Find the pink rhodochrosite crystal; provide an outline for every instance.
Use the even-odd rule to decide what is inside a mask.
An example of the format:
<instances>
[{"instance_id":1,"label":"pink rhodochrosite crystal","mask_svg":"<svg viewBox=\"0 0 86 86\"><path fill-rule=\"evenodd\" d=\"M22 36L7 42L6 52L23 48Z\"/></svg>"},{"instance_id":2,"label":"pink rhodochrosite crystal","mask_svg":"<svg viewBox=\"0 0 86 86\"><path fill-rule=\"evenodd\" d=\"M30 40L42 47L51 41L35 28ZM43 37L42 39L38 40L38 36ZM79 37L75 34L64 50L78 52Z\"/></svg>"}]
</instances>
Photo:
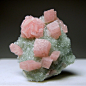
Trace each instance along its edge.
<instances>
[{"instance_id":1,"label":"pink rhodochrosite crystal","mask_svg":"<svg viewBox=\"0 0 86 86\"><path fill-rule=\"evenodd\" d=\"M49 57L43 57L41 61L42 67L49 69L53 61L54 60Z\"/></svg>"},{"instance_id":2,"label":"pink rhodochrosite crystal","mask_svg":"<svg viewBox=\"0 0 86 86\"><path fill-rule=\"evenodd\" d=\"M48 56L51 46L51 44L48 40L42 39L36 39L34 43L34 50L33 48L34 56L37 57L43 57Z\"/></svg>"},{"instance_id":3,"label":"pink rhodochrosite crystal","mask_svg":"<svg viewBox=\"0 0 86 86\"><path fill-rule=\"evenodd\" d=\"M20 68L24 70L29 71L35 70L41 68L41 63L39 62L37 62L33 60L28 60L26 61L20 62Z\"/></svg>"},{"instance_id":4,"label":"pink rhodochrosite crystal","mask_svg":"<svg viewBox=\"0 0 86 86\"><path fill-rule=\"evenodd\" d=\"M17 55L20 56L23 54L23 50L20 48L21 47L17 45L12 43L11 45L10 43L10 47L9 45L11 52L12 52Z\"/></svg>"},{"instance_id":5,"label":"pink rhodochrosite crystal","mask_svg":"<svg viewBox=\"0 0 86 86\"><path fill-rule=\"evenodd\" d=\"M54 62L55 61L59 58L60 54L60 51L53 51L50 56L51 60L52 58Z\"/></svg>"},{"instance_id":6,"label":"pink rhodochrosite crystal","mask_svg":"<svg viewBox=\"0 0 86 86\"><path fill-rule=\"evenodd\" d=\"M44 17L45 23L48 23L53 21L57 19L57 13L58 12L54 11L54 9L50 9L52 10L44 11Z\"/></svg>"},{"instance_id":7,"label":"pink rhodochrosite crystal","mask_svg":"<svg viewBox=\"0 0 86 86\"><path fill-rule=\"evenodd\" d=\"M61 36L61 32L60 27L57 21L55 21L47 25L47 28L49 31L50 36L56 39L60 38L58 37Z\"/></svg>"},{"instance_id":8,"label":"pink rhodochrosite crystal","mask_svg":"<svg viewBox=\"0 0 86 86\"><path fill-rule=\"evenodd\" d=\"M41 20L37 18L35 18L31 16L26 16L24 21L22 22L21 29L21 36L24 38L39 38L43 36L44 24L45 23Z\"/></svg>"},{"instance_id":9,"label":"pink rhodochrosite crystal","mask_svg":"<svg viewBox=\"0 0 86 86\"><path fill-rule=\"evenodd\" d=\"M68 31L67 27L61 20L57 19L59 21L59 25L60 25L64 33L67 33Z\"/></svg>"}]
</instances>

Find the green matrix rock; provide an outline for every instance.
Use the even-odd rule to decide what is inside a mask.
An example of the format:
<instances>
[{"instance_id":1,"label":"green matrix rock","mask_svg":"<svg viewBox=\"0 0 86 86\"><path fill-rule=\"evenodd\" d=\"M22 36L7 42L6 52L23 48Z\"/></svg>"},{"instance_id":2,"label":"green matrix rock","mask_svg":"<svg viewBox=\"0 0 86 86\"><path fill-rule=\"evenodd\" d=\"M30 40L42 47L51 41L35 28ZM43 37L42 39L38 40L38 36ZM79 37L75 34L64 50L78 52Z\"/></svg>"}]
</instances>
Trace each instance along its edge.
<instances>
[{"instance_id":1,"label":"green matrix rock","mask_svg":"<svg viewBox=\"0 0 86 86\"><path fill-rule=\"evenodd\" d=\"M47 29L46 25L48 24L45 25L43 37L39 38L41 39L45 39L48 40L51 44L51 48L49 54L49 55L54 51L60 51L60 55L58 59L52 63L49 69L44 68L42 67L39 69L34 70L29 72L30 71L27 71L23 70L24 74L27 78L28 80L33 81L43 81L45 79L54 75L58 75L65 67L73 63L75 59L75 57L72 52L71 47L71 45L70 40L64 32L63 32L61 24L59 22L60 20L58 19L57 21L59 24L61 31L61 35L57 40L51 37L47 34ZM33 48L34 43L35 39L36 38L32 39L22 38L21 35L20 36L16 42L13 44L15 44L19 45L22 49L23 50L23 54L20 56L18 56L19 63L27 60L33 60L37 62L40 62L41 60L42 59L38 57L34 57ZM44 21L44 16L43 16L41 17L39 18Z\"/></svg>"}]
</instances>

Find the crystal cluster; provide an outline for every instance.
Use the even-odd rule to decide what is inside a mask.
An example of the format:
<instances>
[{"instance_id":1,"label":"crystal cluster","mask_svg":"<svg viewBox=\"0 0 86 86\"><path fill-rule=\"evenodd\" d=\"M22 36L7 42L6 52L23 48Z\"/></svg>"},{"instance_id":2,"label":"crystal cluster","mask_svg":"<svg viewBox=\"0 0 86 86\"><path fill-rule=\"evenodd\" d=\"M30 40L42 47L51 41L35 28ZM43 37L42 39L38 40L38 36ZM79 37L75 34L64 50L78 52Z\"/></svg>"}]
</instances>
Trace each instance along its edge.
<instances>
[{"instance_id":1,"label":"crystal cluster","mask_svg":"<svg viewBox=\"0 0 86 86\"><path fill-rule=\"evenodd\" d=\"M11 44L10 47L11 52L16 53L14 54L18 55L19 65L21 69L23 69L24 74L27 78L28 80L33 81L43 81L45 79L54 75L58 75L65 67L74 62L75 58L75 57L72 52L71 47L70 39L67 37L66 33L68 32L67 27L57 16L57 12L52 9L49 10L44 12L44 16L42 16L39 18L35 18L31 16L26 16L24 21L22 22L21 27L21 32L20 36L17 41Z\"/></svg>"}]
</instances>

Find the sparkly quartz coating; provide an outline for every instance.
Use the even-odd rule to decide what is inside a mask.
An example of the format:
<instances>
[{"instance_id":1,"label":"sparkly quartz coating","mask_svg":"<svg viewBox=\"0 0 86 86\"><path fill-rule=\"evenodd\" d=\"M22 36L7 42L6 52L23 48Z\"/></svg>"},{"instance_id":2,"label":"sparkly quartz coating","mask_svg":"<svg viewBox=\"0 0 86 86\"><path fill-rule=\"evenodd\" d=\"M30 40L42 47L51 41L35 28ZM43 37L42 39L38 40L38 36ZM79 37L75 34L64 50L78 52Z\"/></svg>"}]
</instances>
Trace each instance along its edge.
<instances>
[{"instance_id":1,"label":"sparkly quartz coating","mask_svg":"<svg viewBox=\"0 0 86 86\"><path fill-rule=\"evenodd\" d=\"M68 31L67 27L57 16L57 12L53 10L55 9L51 9L47 11L44 11L44 16L42 16L39 18L38 18L31 16L26 16L21 25L21 32L20 36L17 41L13 43L9 46L11 51L12 52L17 55L18 55L18 59L20 68L23 70L24 74L27 78L28 80L33 81L42 81L49 77L54 76L52 75L57 75L67 66L73 63L74 63L75 57L72 52L71 47L71 42L69 38L68 38L66 34Z\"/></svg>"}]
</instances>

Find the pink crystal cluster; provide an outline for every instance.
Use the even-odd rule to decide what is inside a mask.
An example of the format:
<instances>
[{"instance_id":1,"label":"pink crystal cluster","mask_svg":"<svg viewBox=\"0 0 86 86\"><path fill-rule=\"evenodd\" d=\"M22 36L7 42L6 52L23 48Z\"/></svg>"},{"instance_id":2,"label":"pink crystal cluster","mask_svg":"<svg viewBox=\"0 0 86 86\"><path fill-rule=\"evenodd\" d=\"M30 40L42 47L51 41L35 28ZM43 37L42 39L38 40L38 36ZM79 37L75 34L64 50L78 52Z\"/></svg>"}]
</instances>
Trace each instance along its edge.
<instances>
[{"instance_id":1,"label":"pink crystal cluster","mask_svg":"<svg viewBox=\"0 0 86 86\"><path fill-rule=\"evenodd\" d=\"M41 68L42 67L47 68L45 69L49 69L52 63L52 62L57 60L60 54L60 51L53 51L49 57L49 52L51 48L51 44L48 40L39 38L42 37L43 37L44 27L45 29L45 24L48 24L46 25L50 36L55 39L57 39L61 36L61 32L60 26L61 24L63 32L67 33L68 32L67 30L67 26L63 24L64 23L57 18L57 12L53 10L55 9L50 9L52 10L44 11L44 23L41 19L33 17L34 16L26 16L21 25L21 37L28 39L32 39L35 38L34 46L33 50L34 54L34 57L38 57L41 58L41 62L37 62L33 60L29 60L21 62L20 63L20 68L27 71L30 71ZM17 45L12 43L10 46L11 53L12 52L16 54L16 55L21 56L23 54L23 50L20 48L21 47ZM58 19L59 23L57 21Z\"/></svg>"}]
</instances>

